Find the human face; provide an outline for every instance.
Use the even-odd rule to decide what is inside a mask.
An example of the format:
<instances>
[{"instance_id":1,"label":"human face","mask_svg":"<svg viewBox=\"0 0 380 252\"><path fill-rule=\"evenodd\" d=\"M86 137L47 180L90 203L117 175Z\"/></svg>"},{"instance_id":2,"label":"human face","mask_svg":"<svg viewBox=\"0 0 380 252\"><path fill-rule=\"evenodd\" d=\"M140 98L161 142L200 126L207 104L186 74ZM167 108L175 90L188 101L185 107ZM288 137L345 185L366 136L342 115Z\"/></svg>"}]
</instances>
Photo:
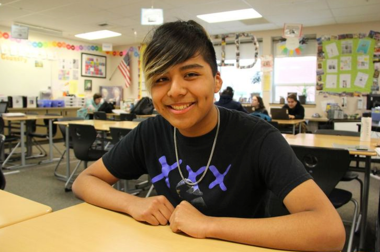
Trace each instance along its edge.
<instances>
[{"instance_id":1,"label":"human face","mask_svg":"<svg viewBox=\"0 0 380 252\"><path fill-rule=\"evenodd\" d=\"M98 105L100 103L102 98L98 98L94 100L95 104Z\"/></svg>"},{"instance_id":2,"label":"human face","mask_svg":"<svg viewBox=\"0 0 380 252\"><path fill-rule=\"evenodd\" d=\"M297 103L294 99L288 98L287 101L289 108L293 109L297 104Z\"/></svg>"},{"instance_id":3,"label":"human face","mask_svg":"<svg viewBox=\"0 0 380 252\"><path fill-rule=\"evenodd\" d=\"M258 108L259 106L259 102L256 96L253 96L252 101L252 105L254 108Z\"/></svg>"},{"instance_id":4,"label":"human face","mask_svg":"<svg viewBox=\"0 0 380 252\"><path fill-rule=\"evenodd\" d=\"M200 136L210 132L215 126L217 122L217 113L216 108L213 102L214 93L218 93L222 85L222 80L219 73L213 76L210 66L204 60L202 56L196 56L182 63L176 65L168 69L164 73L153 77L151 93L153 102L156 110L172 125L177 128L183 135L191 137Z\"/></svg>"}]
</instances>

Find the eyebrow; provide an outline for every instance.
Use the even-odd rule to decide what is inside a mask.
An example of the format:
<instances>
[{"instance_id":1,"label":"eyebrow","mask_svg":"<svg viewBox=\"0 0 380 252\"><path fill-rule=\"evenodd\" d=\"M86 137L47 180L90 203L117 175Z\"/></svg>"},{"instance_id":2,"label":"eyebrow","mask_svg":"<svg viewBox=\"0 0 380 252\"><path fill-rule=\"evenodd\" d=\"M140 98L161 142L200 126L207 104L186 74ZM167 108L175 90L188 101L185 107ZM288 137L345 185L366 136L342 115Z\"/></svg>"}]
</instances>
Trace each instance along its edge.
<instances>
[{"instance_id":1,"label":"eyebrow","mask_svg":"<svg viewBox=\"0 0 380 252\"><path fill-rule=\"evenodd\" d=\"M197 64L189 64L191 65L187 65L180 67L180 71L182 71L195 68L205 68L201 65Z\"/></svg>"}]
</instances>

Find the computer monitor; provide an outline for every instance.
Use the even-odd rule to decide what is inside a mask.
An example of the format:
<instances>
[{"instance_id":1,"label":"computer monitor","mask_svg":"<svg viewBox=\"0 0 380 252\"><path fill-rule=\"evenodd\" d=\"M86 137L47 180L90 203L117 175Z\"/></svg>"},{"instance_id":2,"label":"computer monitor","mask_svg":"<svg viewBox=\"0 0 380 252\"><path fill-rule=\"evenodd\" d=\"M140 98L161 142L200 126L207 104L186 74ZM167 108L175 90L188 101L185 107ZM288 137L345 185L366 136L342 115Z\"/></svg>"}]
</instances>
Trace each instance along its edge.
<instances>
[{"instance_id":1,"label":"computer monitor","mask_svg":"<svg viewBox=\"0 0 380 252\"><path fill-rule=\"evenodd\" d=\"M7 110L8 102L2 102L4 101L0 102L0 115L7 112Z\"/></svg>"}]
</instances>

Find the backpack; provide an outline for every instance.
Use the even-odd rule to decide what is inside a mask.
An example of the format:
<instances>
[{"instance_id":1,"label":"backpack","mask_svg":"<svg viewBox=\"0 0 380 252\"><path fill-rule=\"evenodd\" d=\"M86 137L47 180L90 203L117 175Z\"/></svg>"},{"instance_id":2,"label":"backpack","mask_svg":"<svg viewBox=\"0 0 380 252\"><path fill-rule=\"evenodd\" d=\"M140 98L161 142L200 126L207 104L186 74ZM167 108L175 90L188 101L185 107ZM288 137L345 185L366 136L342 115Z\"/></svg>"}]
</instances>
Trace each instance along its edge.
<instances>
[{"instance_id":1,"label":"backpack","mask_svg":"<svg viewBox=\"0 0 380 252\"><path fill-rule=\"evenodd\" d=\"M104 111L106 113L112 113L112 110L115 109L114 105L111 103L109 103L105 101L99 108L98 111Z\"/></svg>"},{"instance_id":2,"label":"backpack","mask_svg":"<svg viewBox=\"0 0 380 252\"><path fill-rule=\"evenodd\" d=\"M147 97L144 97L138 101L136 105L132 108L130 112L131 114L142 115L149 115L153 113L154 108L153 103L151 98Z\"/></svg>"},{"instance_id":3,"label":"backpack","mask_svg":"<svg viewBox=\"0 0 380 252\"><path fill-rule=\"evenodd\" d=\"M262 119L270 122L272 120L271 117L263 113L257 112L253 112L248 115L255 116L256 116Z\"/></svg>"}]
</instances>

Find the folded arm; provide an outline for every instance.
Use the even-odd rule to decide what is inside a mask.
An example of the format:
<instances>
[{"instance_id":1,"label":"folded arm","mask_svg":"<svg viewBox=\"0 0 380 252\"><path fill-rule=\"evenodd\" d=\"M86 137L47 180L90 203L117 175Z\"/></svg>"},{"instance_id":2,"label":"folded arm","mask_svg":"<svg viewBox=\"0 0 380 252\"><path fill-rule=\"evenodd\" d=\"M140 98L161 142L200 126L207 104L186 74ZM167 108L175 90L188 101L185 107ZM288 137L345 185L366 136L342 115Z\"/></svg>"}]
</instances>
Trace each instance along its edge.
<instances>
[{"instance_id":1,"label":"folded arm","mask_svg":"<svg viewBox=\"0 0 380 252\"><path fill-rule=\"evenodd\" d=\"M137 197L117 190L111 186L118 181L105 167L102 159L99 159L80 174L75 181L72 188L77 197L91 204L99 206L108 209L128 214L138 221L142 221L154 225L166 225L174 209L171 203L163 196L144 198Z\"/></svg>"},{"instance_id":2,"label":"folded arm","mask_svg":"<svg viewBox=\"0 0 380 252\"><path fill-rule=\"evenodd\" d=\"M226 218L209 217L202 214L187 202L183 202L177 206L170 219L171 227L174 232L184 232L193 237L202 238L208 237L265 247L290 250L315 251L338 251L343 249L345 238L345 231L341 220L337 212L328 199L314 181L308 180L291 191L286 197L284 202L291 214L286 216L256 219Z\"/></svg>"}]
</instances>

